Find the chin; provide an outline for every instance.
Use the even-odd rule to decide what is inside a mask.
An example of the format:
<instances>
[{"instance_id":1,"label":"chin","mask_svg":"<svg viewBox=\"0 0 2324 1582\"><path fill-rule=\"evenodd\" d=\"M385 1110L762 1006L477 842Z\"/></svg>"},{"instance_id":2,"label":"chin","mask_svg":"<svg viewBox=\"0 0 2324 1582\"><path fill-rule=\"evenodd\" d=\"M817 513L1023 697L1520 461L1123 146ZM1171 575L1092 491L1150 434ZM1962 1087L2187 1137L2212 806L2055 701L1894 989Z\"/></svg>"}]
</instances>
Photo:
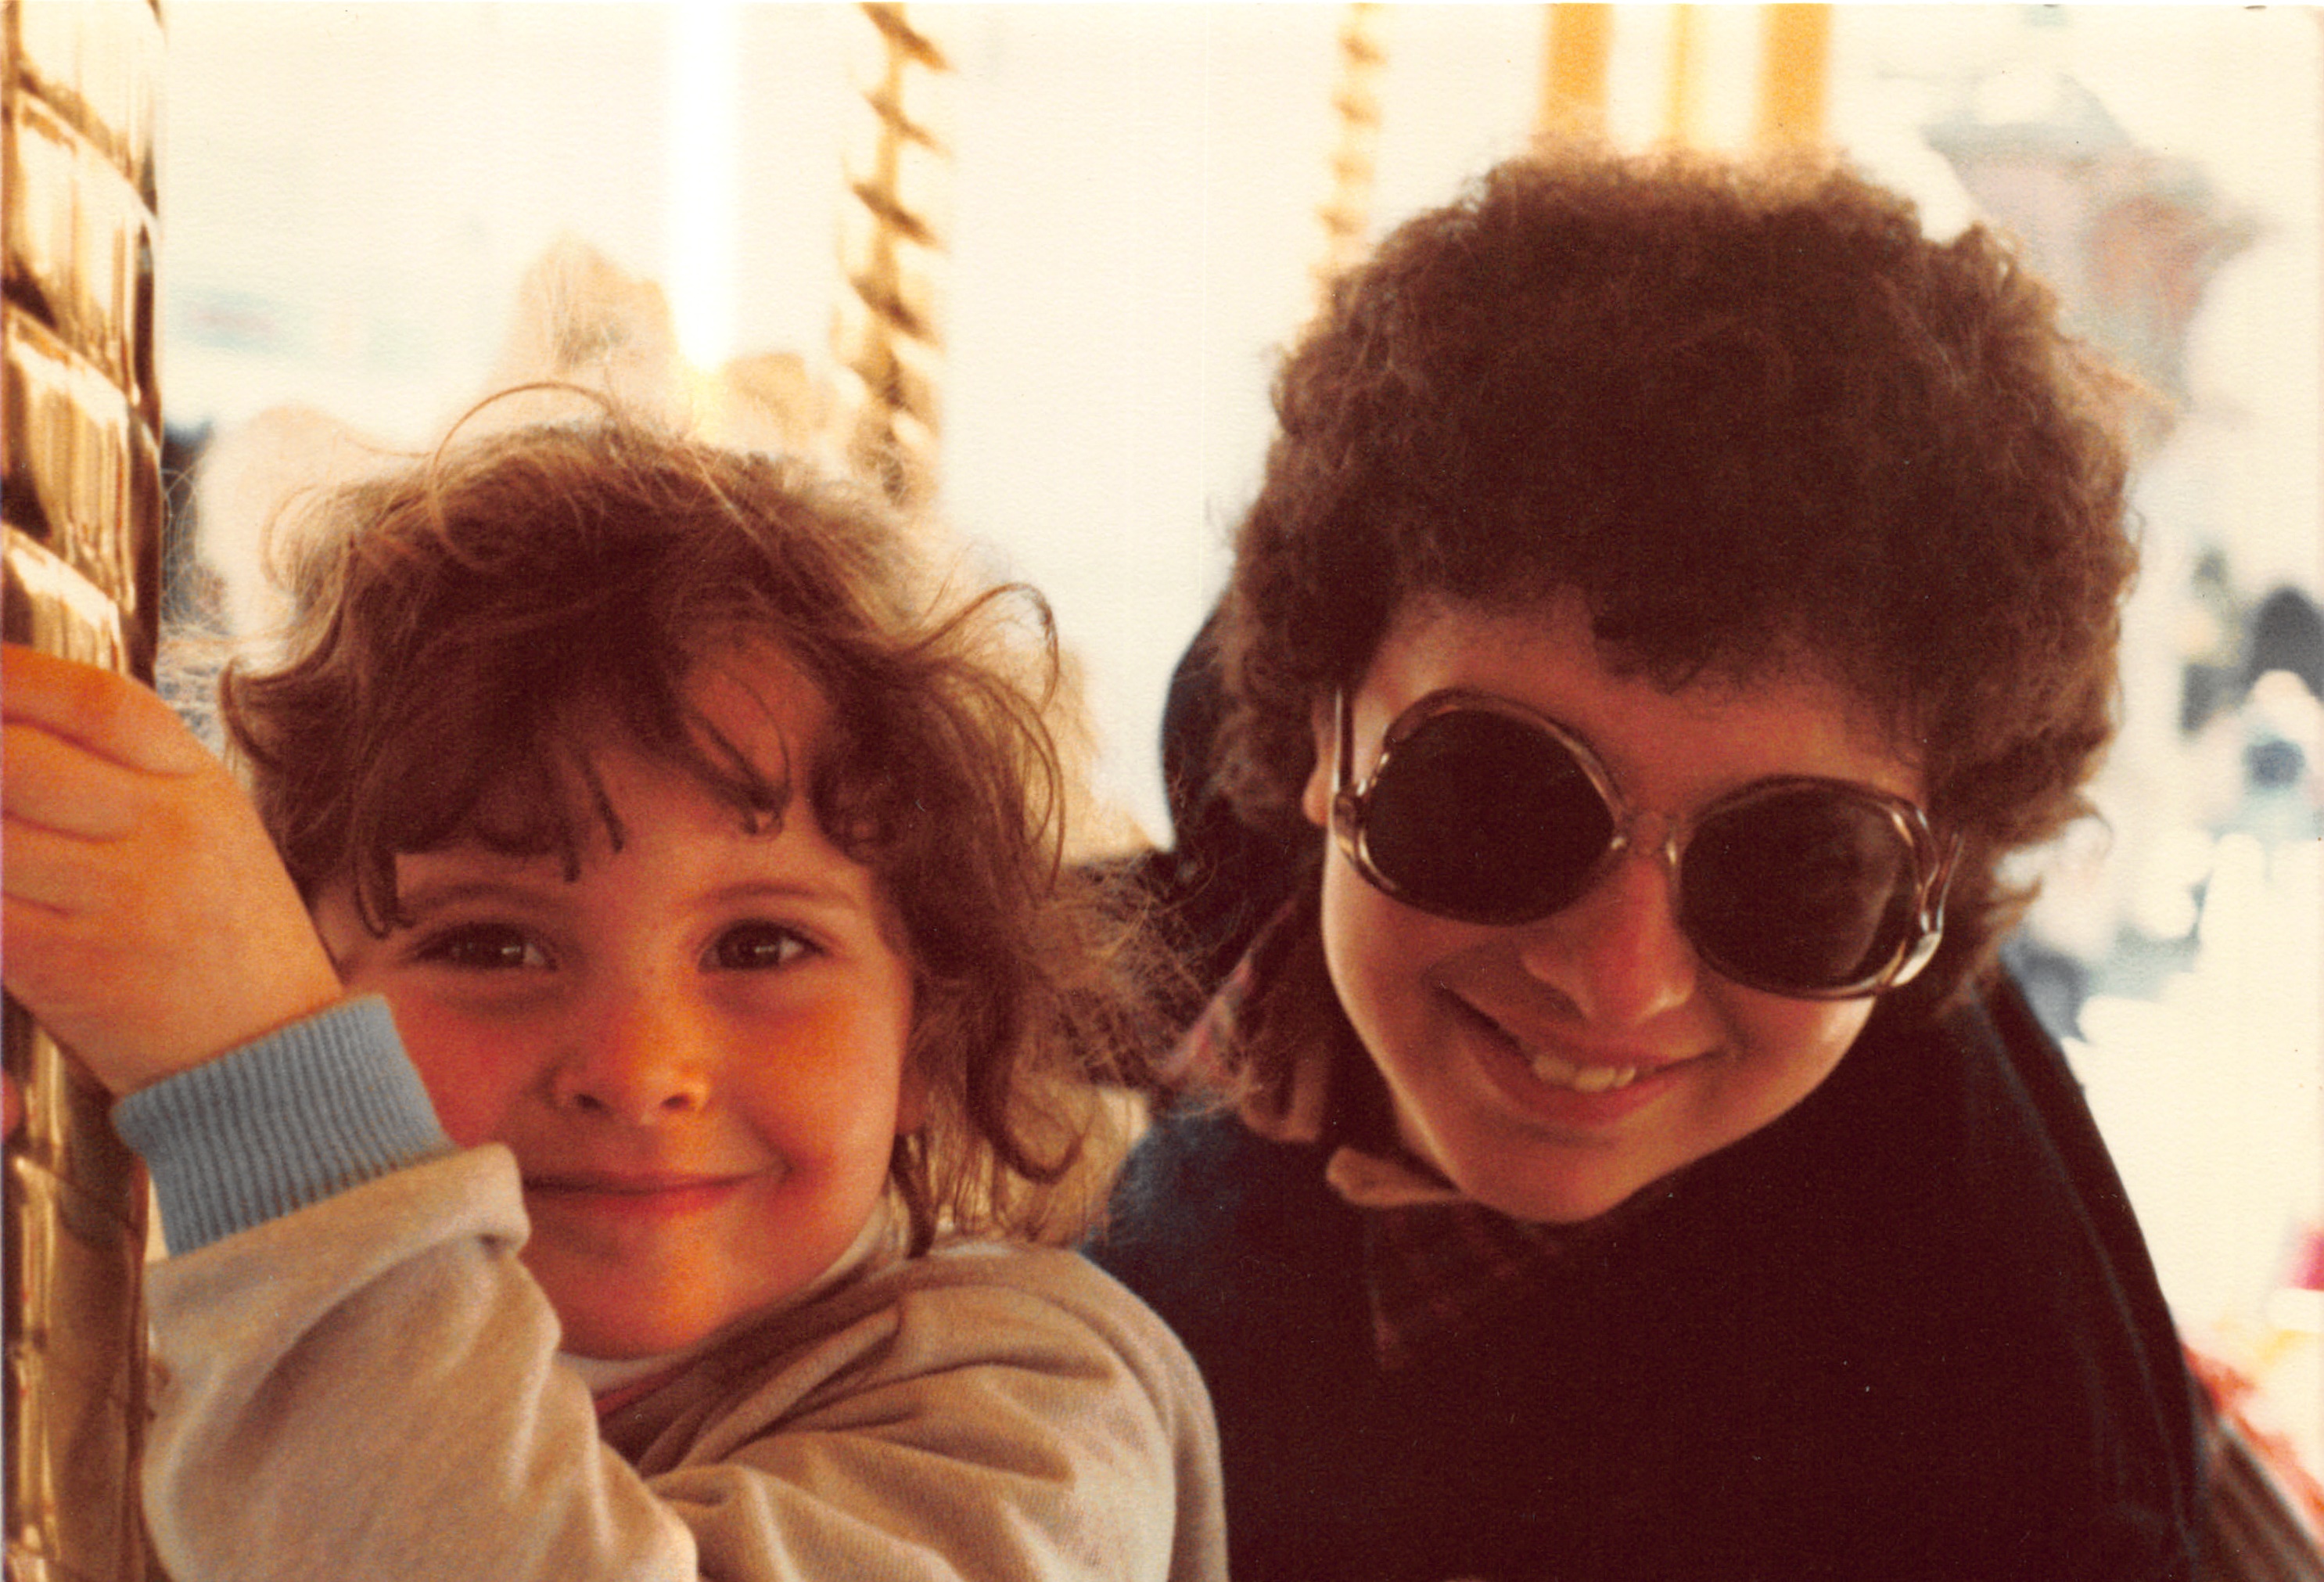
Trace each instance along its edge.
<instances>
[{"instance_id":1,"label":"chin","mask_svg":"<svg viewBox=\"0 0 2324 1582\"><path fill-rule=\"evenodd\" d=\"M1514 1175L1497 1170L1480 1180L1454 1181L1471 1199L1517 1220L1549 1225L1581 1226L1623 1207L1670 1172L1640 1170L1614 1173Z\"/></svg>"},{"instance_id":2,"label":"chin","mask_svg":"<svg viewBox=\"0 0 2324 1582\"><path fill-rule=\"evenodd\" d=\"M631 1329L583 1325L565 1328L559 1348L574 1355L604 1362L638 1361L686 1350L693 1342L682 1334L665 1336L650 1335Z\"/></svg>"},{"instance_id":3,"label":"chin","mask_svg":"<svg viewBox=\"0 0 2324 1582\"><path fill-rule=\"evenodd\" d=\"M1573 1226L1585 1225L1609 1213L1635 1196L1636 1192L1565 1193L1550 1198L1535 1195L1520 1200L1497 1202L1486 1199L1479 1199L1511 1217L1532 1223Z\"/></svg>"},{"instance_id":4,"label":"chin","mask_svg":"<svg viewBox=\"0 0 2324 1582\"><path fill-rule=\"evenodd\" d=\"M562 1348L574 1354L610 1362L635 1361L687 1351L714 1337L724 1327L708 1319L657 1313L653 1315L579 1315L564 1321Z\"/></svg>"}]
</instances>

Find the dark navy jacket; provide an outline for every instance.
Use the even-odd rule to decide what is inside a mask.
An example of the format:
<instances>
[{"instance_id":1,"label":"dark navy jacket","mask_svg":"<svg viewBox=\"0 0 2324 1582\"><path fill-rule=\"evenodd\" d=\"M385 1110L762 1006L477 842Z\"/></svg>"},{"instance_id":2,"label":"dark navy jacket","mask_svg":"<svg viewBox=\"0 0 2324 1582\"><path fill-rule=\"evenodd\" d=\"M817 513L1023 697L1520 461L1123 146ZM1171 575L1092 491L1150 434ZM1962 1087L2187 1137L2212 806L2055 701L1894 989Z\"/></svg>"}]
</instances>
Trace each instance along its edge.
<instances>
[{"instance_id":1,"label":"dark navy jacket","mask_svg":"<svg viewBox=\"0 0 2324 1582\"><path fill-rule=\"evenodd\" d=\"M1362 1271L1363 1217L1324 1185L1323 1148L1263 1141L1228 1113L1189 1111L1167 1118L1134 1156L1097 1258L1162 1312L1203 1365L1221 1419L1233 1572L1239 1582L1288 1579L1782 1578L2139 1579L2192 1576L2199 1494L2193 1395L2169 1315L2116 1175L2058 1050L2008 985L1938 1026L1883 1009L1823 1087L1775 1124L1687 1170L1600 1235L1582 1237L1537 1283L1498 1298L1477 1328L1415 1368L1388 1373L1374 1359Z\"/></svg>"}]
</instances>

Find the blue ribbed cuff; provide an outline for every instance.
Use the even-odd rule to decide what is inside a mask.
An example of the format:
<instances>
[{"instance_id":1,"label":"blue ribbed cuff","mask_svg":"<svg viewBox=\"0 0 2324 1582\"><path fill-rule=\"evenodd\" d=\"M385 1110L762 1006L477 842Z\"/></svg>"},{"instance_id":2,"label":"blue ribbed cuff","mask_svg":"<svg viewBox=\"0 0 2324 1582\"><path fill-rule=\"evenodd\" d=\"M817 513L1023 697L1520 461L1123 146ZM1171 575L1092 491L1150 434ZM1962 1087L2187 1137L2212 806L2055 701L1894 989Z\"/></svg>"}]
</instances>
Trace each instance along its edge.
<instances>
[{"instance_id":1,"label":"blue ribbed cuff","mask_svg":"<svg viewBox=\"0 0 2324 1582\"><path fill-rule=\"evenodd\" d=\"M300 1208L346 1189L453 1149L402 1047L385 1000L374 995L348 1001L128 1096L112 1113L115 1130L145 1161L156 1188L169 1252L179 1254Z\"/></svg>"}]
</instances>

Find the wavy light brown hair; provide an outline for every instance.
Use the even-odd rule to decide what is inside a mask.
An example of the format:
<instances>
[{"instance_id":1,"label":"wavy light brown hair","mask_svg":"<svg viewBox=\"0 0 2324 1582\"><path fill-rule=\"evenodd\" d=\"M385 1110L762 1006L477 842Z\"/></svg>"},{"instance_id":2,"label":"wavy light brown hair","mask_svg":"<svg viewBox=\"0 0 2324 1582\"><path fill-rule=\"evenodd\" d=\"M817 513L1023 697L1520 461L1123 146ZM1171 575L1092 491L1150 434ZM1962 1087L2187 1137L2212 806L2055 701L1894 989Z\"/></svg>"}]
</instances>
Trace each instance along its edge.
<instances>
[{"instance_id":1,"label":"wavy light brown hair","mask_svg":"<svg viewBox=\"0 0 2324 1582\"><path fill-rule=\"evenodd\" d=\"M266 823L303 893L350 881L360 916L380 933L400 920L394 858L472 838L525 854L559 853L574 874L591 819L618 845L621 817L595 785L588 757L609 733L697 780L754 830L778 824L796 789L833 840L871 870L899 916L916 979L910 1059L929 1085L929 1120L898 1143L890 1177L921 1251L941 1228L1055 1241L1073 1238L1101 1203L1120 1149L1107 1087L1137 1081L1137 1052L1150 1046L1152 947L1124 906L1062 859L1069 790L1049 727L1058 659L1047 605L1022 586L947 602L925 587L903 524L876 502L784 460L721 449L604 413L448 442L430 458L315 499L303 509L281 571L295 609L279 662L229 665L220 679L221 717ZM795 789L788 766L753 764L687 705L688 678L739 644L769 642L801 670L828 705L828 742Z\"/></svg>"},{"instance_id":2,"label":"wavy light brown hair","mask_svg":"<svg viewBox=\"0 0 2324 1582\"><path fill-rule=\"evenodd\" d=\"M2080 791L2113 732L2119 602L2135 567L2125 525L2126 384L2061 330L2054 296L1984 229L1929 240L1911 204L1837 166L1741 167L1677 154L1632 158L1554 148L1496 167L1451 204L1409 220L1345 279L1278 372L1278 426L1259 495L1240 527L1222 619L1230 790L1247 821L1305 838L1296 800L1312 763L1314 706L1361 678L1394 612L1432 593L1506 610L1572 588L1585 599L1607 662L1673 687L1713 673L1748 680L1804 663L1853 692L1924 773L1932 820L1961 842L1941 954L1906 995L1941 1003L1974 981L2029 898L1998 872L2009 854L2051 837L2086 808Z\"/></svg>"}]
</instances>

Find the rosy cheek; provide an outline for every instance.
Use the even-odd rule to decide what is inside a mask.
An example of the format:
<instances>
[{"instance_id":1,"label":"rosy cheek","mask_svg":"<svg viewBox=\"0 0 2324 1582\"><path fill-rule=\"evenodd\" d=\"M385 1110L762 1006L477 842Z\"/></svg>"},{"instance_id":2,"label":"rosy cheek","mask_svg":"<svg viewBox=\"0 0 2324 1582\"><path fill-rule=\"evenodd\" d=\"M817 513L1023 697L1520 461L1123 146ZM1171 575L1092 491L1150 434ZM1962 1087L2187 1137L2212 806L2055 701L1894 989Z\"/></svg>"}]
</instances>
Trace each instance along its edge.
<instances>
[{"instance_id":1,"label":"rosy cheek","mask_svg":"<svg viewBox=\"0 0 2324 1582\"><path fill-rule=\"evenodd\" d=\"M788 1022L779 1037L768 1040L769 1047L784 1050L788 1057L780 1065L750 1063L770 1129L779 1126L794 1134L785 1139L804 1154L850 1139L859 1147L876 1135L881 1151L896 1133L895 1115L888 1107L890 1098L904 1108L904 1060L909 1024L888 1005L840 1002Z\"/></svg>"},{"instance_id":2,"label":"rosy cheek","mask_svg":"<svg viewBox=\"0 0 2324 1582\"><path fill-rule=\"evenodd\" d=\"M435 1074L423 1067L421 1073L441 1124L456 1144L466 1149L493 1140L496 1115L469 1082Z\"/></svg>"},{"instance_id":3,"label":"rosy cheek","mask_svg":"<svg viewBox=\"0 0 2324 1582\"><path fill-rule=\"evenodd\" d=\"M1802 1031L1804 1041L1821 1050L1828 1059L1836 1062L1859 1034L1870 1015L1873 1001L1867 999L1819 1004Z\"/></svg>"},{"instance_id":4,"label":"rosy cheek","mask_svg":"<svg viewBox=\"0 0 2324 1582\"><path fill-rule=\"evenodd\" d=\"M446 1131L455 1143L464 1148L502 1139L511 1099L506 1083L495 1079L496 1063L477 1051L451 1019L396 1004L397 1022L408 1051Z\"/></svg>"},{"instance_id":5,"label":"rosy cheek","mask_svg":"<svg viewBox=\"0 0 2324 1582\"><path fill-rule=\"evenodd\" d=\"M1835 1069L1868 1022L1873 1004L1870 1000L1817 1002L1795 1000L1736 989L1729 1014L1741 1047L1781 1064L1782 1085L1803 1097Z\"/></svg>"}]
</instances>

